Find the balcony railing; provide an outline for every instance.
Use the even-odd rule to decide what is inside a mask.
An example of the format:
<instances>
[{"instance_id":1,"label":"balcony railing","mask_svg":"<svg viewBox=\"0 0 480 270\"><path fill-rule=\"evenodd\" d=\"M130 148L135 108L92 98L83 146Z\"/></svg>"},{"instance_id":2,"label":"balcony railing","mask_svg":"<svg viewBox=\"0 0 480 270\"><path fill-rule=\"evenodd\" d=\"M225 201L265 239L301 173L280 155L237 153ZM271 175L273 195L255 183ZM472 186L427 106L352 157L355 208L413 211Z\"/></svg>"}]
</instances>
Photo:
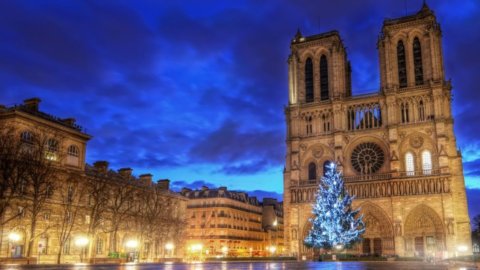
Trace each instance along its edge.
<instances>
[{"instance_id":1,"label":"balcony railing","mask_svg":"<svg viewBox=\"0 0 480 270\"><path fill-rule=\"evenodd\" d=\"M449 174L448 168L444 168L440 169L436 169L415 171L407 172L408 171L371 174L363 175L345 176L344 179L346 183L353 182L358 182L379 181L392 179L405 178L418 178L422 177L435 176ZM301 180L299 181L293 181L291 185L294 186L311 186L320 184L321 180Z\"/></svg>"}]
</instances>

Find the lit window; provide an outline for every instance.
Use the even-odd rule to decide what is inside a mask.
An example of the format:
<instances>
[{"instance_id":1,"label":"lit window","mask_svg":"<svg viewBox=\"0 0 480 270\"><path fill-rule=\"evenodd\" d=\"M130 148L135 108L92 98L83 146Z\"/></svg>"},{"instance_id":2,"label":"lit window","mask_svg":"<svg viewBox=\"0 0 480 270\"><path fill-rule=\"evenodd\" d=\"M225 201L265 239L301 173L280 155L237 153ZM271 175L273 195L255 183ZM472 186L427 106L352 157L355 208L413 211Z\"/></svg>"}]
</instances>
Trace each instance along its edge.
<instances>
[{"instance_id":1,"label":"lit window","mask_svg":"<svg viewBox=\"0 0 480 270\"><path fill-rule=\"evenodd\" d=\"M430 151L426 150L425 149L422 153L422 166L423 174L428 175L430 175L432 172L432 164L431 155Z\"/></svg>"},{"instance_id":2,"label":"lit window","mask_svg":"<svg viewBox=\"0 0 480 270\"><path fill-rule=\"evenodd\" d=\"M48 139L47 144L46 158L49 160L56 161L58 157L57 156L59 145L58 141L54 139Z\"/></svg>"},{"instance_id":3,"label":"lit window","mask_svg":"<svg viewBox=\"0 0 480 270\"><path fill-rule=\"evenodd\" d=\"M413 176L414 174L415 168L414 163L414 159L413 154L409 152L405 156L405 163L406 171L408 176Z\"/></svg>"}]
</instances>

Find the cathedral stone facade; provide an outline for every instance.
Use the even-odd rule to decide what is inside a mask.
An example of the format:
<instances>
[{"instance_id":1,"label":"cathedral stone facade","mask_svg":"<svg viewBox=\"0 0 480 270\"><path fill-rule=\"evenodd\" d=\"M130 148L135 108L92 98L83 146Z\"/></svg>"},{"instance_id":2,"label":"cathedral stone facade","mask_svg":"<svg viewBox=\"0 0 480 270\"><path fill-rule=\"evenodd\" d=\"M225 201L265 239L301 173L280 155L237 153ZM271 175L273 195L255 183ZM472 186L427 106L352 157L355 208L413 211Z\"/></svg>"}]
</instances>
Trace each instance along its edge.
<instances>
[{"instance_id":1,"label":"cathedral stone facade","mask_svg":"<svg viewBox=\"0 0 480 270\"><path fill-rule=\"evenodd\" d=\"M338 32L334 31L312 36L303 36L299 31L291 42L291 53L288 60L289 84L289 104L285 110L287 126L287 150L284 178L285 241L290 253L299 258L312 258L314 251L303 246L303 240L311 226L309 220L318 184L328 162L336 162L345 177L347 191L356 196L353 207L360 207L366 224L366 231L361 242L354 246L350 252L362 254L395 255L409 257L435 256L444 258L471 252L470 223L468 214L461 154L457 149L451 110L451 83L445 80L441 41L442 32L434 14L425 4L418 12L409 16L385 20L377 44L380 66L380 90L375 94L351 95L351 72L346 50Z\"/></svg>"}]
</instances>

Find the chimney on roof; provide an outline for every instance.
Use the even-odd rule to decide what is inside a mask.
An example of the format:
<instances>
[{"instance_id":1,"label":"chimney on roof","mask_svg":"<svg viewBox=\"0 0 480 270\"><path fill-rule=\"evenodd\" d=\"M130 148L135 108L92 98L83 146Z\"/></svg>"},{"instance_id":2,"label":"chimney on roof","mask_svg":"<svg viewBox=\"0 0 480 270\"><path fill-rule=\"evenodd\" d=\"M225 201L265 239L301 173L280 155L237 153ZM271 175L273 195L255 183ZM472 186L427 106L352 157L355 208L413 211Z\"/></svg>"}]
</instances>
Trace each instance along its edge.
<instances>
[{"instance_id":1,"label":"chimney on roof","mask_svg":"<svg viewBox=\"0 0 480 270\"><path fill-rule=\"evenodd\" d=\"M169 190L169 188L170 180L168 179L160 179L162 180L158 180L157 183L158 188L164 190ZM182 190L183 192L183 189Z\"/></svg>"},{"instance_id":2,"label":"chimney on roof","mask_svg":"<svg viewBox=\"0 0 480 270\"><path fill-rule=\"evenodd\" d=\"M118 170L118 172L123 178L127 179L131 177L132 175L132 171L134 171L130 168L122 168Z\"/></svg>"},{"instance_id":3,"label":"chimney on roof","mask_svg":"<svg viewBox=\"0 0 480 270\"><path fill-rule=\"evenodd\" d=\"M148 174L143 174L139 176L139 178L142 183L143 184L147 186L150 186L152 183L152 174L146 173Z\"/></svg>"},{"instance_id":4,"label":"chimney on roof","mask_svg":"<svg viewBox=\"0 0 480 270\"><path fill-rule=\"evenodd\" d=\"M29 99L25 99L24 101L24 105L28 110L35 111L39 111L39 105L41 101L39 98L31 98Z\"/></svg>"},{"instance_id":5,"label":"chimney on roof","mask_svg":"<svg viewBox=\"0 0 480 270\"><path fill-rule=\"evenodd\" d=\"M108 170L109 163L106 161L97 161L93 164L94 166L94 168L98 170L98 171L102 173L106 173Z\"/></svg>"},{"instance_id":6,"label":"chimney on roof","mask_svg":"<svg viewBox=\"0 0 480 270\"><path fill-rule=\"evenodd\" d=\"M76 119L74 118L66 118L62 120L64 123L70 126L74 126L76 122Z\"/></svg>"},{"instance_id":7,"label":"chimney on roof","mask_svg":"<svg viewBox=\"0 0 480 270\"><path fill-rule=\"evenodd\" d=\"M186 195L187 193L193 191L191 189L184 187L183 189L182 187L181 193L182 195Z\"/></svg>"},{"instance_id":8,"label":"chimney on roof","mask_svg":"<svg viewBox=\"0 0 480 270\"><path fill-rule=\"evenodd\" d=\"M264 198L263 200L263 204L266 205L271 205L275 206L278 202L277 203L277 199L273 198Z\"/></svg>"}]
</instances>

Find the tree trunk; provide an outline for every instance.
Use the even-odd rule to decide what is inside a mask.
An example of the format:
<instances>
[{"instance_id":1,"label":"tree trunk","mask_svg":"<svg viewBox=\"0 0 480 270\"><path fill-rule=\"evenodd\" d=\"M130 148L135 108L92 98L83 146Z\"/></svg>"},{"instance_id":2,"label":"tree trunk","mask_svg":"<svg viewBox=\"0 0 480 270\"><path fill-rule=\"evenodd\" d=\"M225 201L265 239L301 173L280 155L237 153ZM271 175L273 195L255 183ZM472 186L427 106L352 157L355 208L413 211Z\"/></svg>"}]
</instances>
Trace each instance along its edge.
<instances>
[{"instance_id":1,"label":"tree trunk","mask_svg":"<svg viewBox=\"0 0 480 270\"><path fill-rule=\"evenodd\" d=\"M36 223L36 217L32 217L32 220L30 228L30 236L28 244L26 257L31 257L32 253L33 246L35 237Z\"/></svg>"},{"instance_id":2,"label":"tree trunk","mask_svg":"<svg viewBox=\"0 0 480 270\"><path fill-rule=\"evenodd\" d=\"M57 264L60 264L61 263L61 259L63 247L63 245L60 245L59 248L59 250L57 254Z\"/></svg>"}]
</instances>

